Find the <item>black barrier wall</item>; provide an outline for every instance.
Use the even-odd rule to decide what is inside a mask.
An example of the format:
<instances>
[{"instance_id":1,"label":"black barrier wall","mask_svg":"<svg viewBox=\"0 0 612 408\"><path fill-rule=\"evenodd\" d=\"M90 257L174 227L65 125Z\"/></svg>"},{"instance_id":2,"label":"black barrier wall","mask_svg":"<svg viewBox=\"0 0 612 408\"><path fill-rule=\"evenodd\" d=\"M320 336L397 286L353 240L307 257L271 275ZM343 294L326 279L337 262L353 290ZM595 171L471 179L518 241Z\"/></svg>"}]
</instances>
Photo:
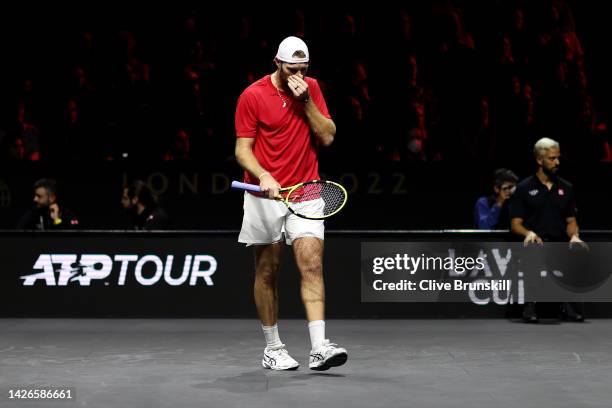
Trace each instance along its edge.
<instances>
[{"instance_id":1,"label":"black barrier wall","mask_svg":"<svg viewBox=\"0 0 612 408\"><path fill-rule=\"evenodd\" d=\"M253 263L252 251L236 242L237 231L138 232L128 231L29 232L1 231L0 236L0 260L2 267L0 278L0 309L3 317L237 317L256 318L252 297ZM362 242L428 242L513 241L513 237L504 232L391 231L383 232L327 231L324 261L328 317L386 318L405 317L503 317L512 312L512 306L490 304L480 305L466 303L361 303L360 253ZM302 318L303 312L299 289L299 276L289 247L285 247L285 253L279 282L281 318ZM589 317L612 317L612 306L608 303L588 303ZM582 233L587 241L609 241L612 237L612 231Z\"/></svg>"}]
</instances>

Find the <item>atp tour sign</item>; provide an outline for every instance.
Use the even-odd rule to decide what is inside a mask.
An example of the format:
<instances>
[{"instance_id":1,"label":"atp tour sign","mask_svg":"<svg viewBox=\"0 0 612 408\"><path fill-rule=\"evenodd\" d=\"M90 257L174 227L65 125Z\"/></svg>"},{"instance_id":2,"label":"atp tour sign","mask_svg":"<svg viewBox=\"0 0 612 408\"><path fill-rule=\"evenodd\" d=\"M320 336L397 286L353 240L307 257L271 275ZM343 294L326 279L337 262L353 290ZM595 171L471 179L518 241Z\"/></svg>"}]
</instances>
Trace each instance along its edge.
<instances>
[{"instance_id":1,"label":"atp tour sign","mask_svg":"<svg viewBox=\"0 0 612 408\"><path fill-rule=\"evenodd\" d=\"M0 316L28 316L49 317L53 316L126 317L193 317L248 316L253 313L252 300L252 252L236 244L237 233L112 231L26 232L0 231Z\"/></svg>"},{"instance_id":2,"label":"atp tour sign","mask_svg":"<svg viewBox=\"0 0 612 408\"><path fill-rule=\"evenodd\" d=\"M133 280L143 286L150 286L162 283L172 286L186 285L191 286L214 286L213 275L217 269L217 260L212 255L185 255L175 260L175 255L166 255L162 257L151 254L142 256L131 254L59 254L43 253L38 256L32 267L32 273L20 276L23 286L43 285L48 286L65 286L76 285L83 286L102 285L107 286L111 285L124 286L127 280Z\"/></svg>"}]
</instances>

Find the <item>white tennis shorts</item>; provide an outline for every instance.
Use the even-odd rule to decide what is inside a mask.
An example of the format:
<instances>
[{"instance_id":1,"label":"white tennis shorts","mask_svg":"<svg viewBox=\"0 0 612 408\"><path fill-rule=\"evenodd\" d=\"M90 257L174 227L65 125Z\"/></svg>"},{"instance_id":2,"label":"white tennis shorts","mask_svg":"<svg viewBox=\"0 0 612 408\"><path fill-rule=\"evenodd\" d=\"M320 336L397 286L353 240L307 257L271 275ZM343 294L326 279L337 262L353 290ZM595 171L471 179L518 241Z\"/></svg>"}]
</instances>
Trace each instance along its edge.
<instances>
[{"instance_id":1,"label":"white tennis shorts","mask_svg":"<svg viewBox=\"0 0 612 408\"><path fill-rule=\"evenodd\" d=\"M244 213L242 227L237 241L249 245L280 243L284 236L287 244L291 245L293 241L299 238L309 236L324 240L324 221L304 219L291 213L284 203L276 200L258 197L245 191L244 198ZM296 204L298 206L324 206L323 201L319 199Z\"/></svg>"}]
</instances>

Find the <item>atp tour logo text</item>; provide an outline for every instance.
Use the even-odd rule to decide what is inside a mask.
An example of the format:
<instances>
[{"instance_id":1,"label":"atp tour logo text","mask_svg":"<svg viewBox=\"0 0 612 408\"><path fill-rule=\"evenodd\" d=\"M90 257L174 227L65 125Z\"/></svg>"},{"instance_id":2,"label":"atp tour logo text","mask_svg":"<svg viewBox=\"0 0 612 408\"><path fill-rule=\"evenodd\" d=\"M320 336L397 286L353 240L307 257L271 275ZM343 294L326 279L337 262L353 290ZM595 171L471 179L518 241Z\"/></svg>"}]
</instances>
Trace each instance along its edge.
<instances>
[{"instance_id":1,"label":"atp tour logo text","mask_svg":"<svg viewBox=\"0 0 612 408\"><path fill-rule=\"evenodd\" d=\"M217 268L217 260L211 255L187 255L175 261L174 255L167 255L164 259L156 255L144 255L120 254L112 256L104 254L40 254L32 268L34 273L21 276L24 286L34 286L38 281L47 286L65 286L72 285L89 286L96 283L108 286L115 283L119 286L125 286L126 280L135 281L144 286L150 286L162 281L171 286L187 285L192 286L200 285L213 286L212 276Z\"/></svg>"}]
</instances>

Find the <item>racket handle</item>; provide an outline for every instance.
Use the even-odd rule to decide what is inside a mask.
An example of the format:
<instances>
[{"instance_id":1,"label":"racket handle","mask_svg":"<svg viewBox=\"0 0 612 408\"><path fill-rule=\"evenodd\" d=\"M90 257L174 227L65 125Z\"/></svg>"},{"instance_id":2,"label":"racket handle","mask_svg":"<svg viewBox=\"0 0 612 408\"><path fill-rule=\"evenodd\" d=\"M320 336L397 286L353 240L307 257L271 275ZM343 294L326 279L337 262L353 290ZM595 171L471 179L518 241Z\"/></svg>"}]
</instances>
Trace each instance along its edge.
<instances>
[{"instance_id":1,"label":"racket handle","mask_svg":"<svg viewBox=\"0 0 612 408\"><path fill-rule=\"evenodd\" d=\"M261 188L257 185L240 182L236 181L232 181L231 186L232 188L237 189L245 190L255 192L261 192Z\"/></svg>"}]
</instances>

